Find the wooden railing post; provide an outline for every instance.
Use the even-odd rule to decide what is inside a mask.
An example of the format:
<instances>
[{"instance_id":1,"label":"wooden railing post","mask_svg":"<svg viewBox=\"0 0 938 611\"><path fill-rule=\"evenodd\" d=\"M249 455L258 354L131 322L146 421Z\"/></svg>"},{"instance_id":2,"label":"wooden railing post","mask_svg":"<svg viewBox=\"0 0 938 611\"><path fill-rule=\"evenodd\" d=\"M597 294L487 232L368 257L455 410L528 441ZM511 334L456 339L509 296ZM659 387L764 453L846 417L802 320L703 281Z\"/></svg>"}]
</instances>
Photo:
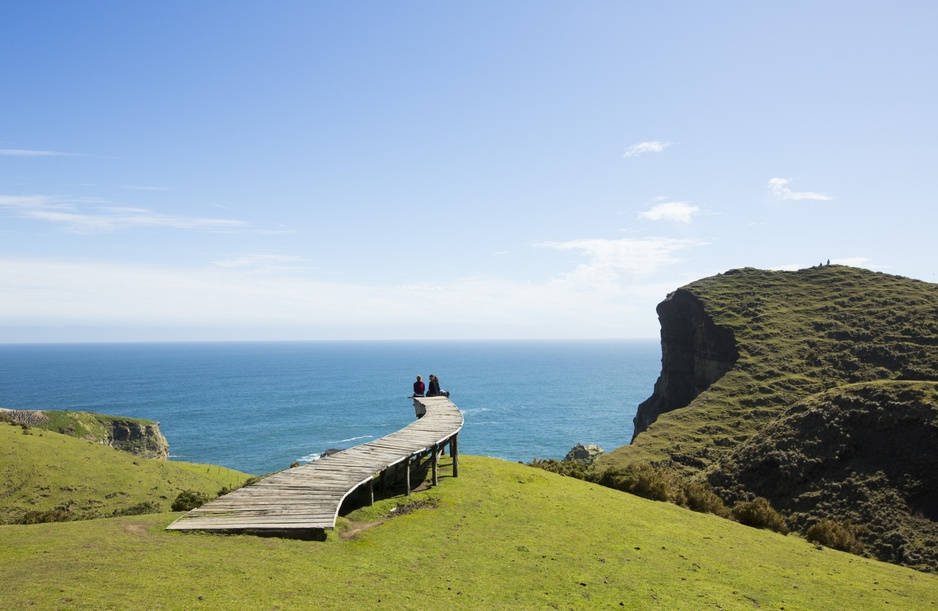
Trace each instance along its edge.
<instances>
[{"instance_id":1,"label":"wooden railing post","mask_svg":"<svg viewBox=\"0 0 938 611\"><path fill-rule=\"evenodd\" d=\"M453 435L450 441L450 452L452 459L453 466L452 469L453 473L453 477L458 477L458 433Z\"/></svg>"},{"instance_id":2,"label":"wooden railing post","mask_svg":"<svg viewBox=\"0 0 938 611\"><path fill-rule=\"evenodd\" d=\"M409 496L411 495L411 462L412 456L408 456L405 462L406 468L405 478L406 482L406 495Z\"/></svg>"},{"instance_id":3,"label":"wooden railing post","mask_svg":"<svg viewBox=\"0 0 938 611\"><path fill-rule=\"evenodd\" d=\"M439 457L438 446L435 445L433 448L432 469L432 484L434 487L438 486L438 469Z\"/></svg>"}]
</instances>

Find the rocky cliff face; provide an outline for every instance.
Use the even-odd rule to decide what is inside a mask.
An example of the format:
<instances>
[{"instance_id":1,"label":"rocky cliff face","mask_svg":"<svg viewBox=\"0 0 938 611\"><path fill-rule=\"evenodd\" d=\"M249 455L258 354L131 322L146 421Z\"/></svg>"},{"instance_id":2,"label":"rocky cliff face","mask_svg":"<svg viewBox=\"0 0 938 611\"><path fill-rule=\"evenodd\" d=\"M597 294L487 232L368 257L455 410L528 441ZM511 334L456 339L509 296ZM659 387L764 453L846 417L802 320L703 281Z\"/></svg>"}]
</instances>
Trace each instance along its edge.
<instances>
[{"instance_id":1,"label":"rocky cliff face","mask_svg":"<svg viewBox=\"0 0 938 611\"><path fill-rule=\"evenodd\" d=\"M639 405L634 421L634 431L632 441L662 414L686 406L730 369L740 356L731 330L717 326L705 311L700 301L688 290L678 289L657 306L657 311L661 327L662 371L654 386L653 395Z\"/></svg>"},{"instance_id":2,"label":"rocky cliff face","mask_svg":"<svg viewBox=\"0 0 938 611\"><path fill-rule=\"evenodd\" d=\"M159 424L154 422L151 423L114 419L108 436L98 441L105 444L146 458L161 459L167 459L169 454L169 444L159 429Z\"/></svg>"},{"instance_id":3,"label":"rocky cliff face","mask_svg":"<svg viewBox=\"0 0 938 611\"><path fill-rule=\"evenodd\" d=\"M0 408L0 418L9 422L26 427L35 427L81 438L113 447L146 458L167 459L169 455L169 443L159 430L159 423L151 421L84 412L48 410L9 410Z\"/></svg>"}]
</instances>

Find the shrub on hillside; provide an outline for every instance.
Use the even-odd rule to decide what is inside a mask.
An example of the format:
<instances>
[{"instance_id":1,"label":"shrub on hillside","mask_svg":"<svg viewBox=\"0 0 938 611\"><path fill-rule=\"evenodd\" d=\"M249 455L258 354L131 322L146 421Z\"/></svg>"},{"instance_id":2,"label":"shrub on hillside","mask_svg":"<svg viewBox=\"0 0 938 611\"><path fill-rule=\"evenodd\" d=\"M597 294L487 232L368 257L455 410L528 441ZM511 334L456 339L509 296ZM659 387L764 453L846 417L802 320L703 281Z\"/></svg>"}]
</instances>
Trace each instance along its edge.
<instances>
[{"instance_id":1,"label":"shrub on hillside","mask_svg":"<svg viewBox=\"0 0 938 611\"><path fill-rule=\"evenodd\" d=\"M579 479L589 481L595 481L596 479L592 469L579 462L567 460L561 461L554 459L539 459L535 457L533 461L527 465L554 473Z\"/></svg>"},{"instance_id":2,"label":"shrub on hillside","mask_svg":"<svg viewBox=\"0 0 938 611\"><path fill-rule=\"evenodd\" d=\"M696 512L713 514L722 517L726 518L730 517L730 511L725 505L722 499L716 494L712 490L709 484L684 481L681 481L681 496L676 502L680 505Z\"/></svg>"},{"instance_id":3,"label":"shrub on hillside","mask_svg":"<svg viewBox=\"0 0 938 611\"><path fill-rule=\"evenodd\" d=\"M118 510L112 514L113 517L124 516L141 515L146 514L159 513L163 510L159 504L151 501L144 501L127 508Z\"/></svg>"},{"instance_id":4,"label":"shrub on hillside","mask_svg":"<svg viewBox=\"0 0 938 611\"><path fill-rule=\"evenodd\" d=\"M653 466L647 463L636 463L620 468L613 468L598 474L593 468L573 460L536 459L528 465L555 473L580 479L653 500L670 502L697 512L713 514L725 518L730 517L730 512L721 498L714 493L708 484L688 481L669 469Z\"/></svg>"},{"instance_id":5,"label":"shrub on hillside","mask_svg":"<svg viewBox=\"0 0 938 611\"><path fill-rule=\"evenodd\" d=\"M618 490L653 500L662 501L673 501L675 497L673 491L677 489L676 482L676 477L672 472L654 467L647 463L637 463L624 468L615 468L607 470L600 475L597 483Z\"/></svg>"},{"instance_id":6,"label":"shrub on hillside","mask_svg":"<svg viewBox=\"0 0 938 611\"><path fill-rule=\"evenodd\" d=\"M857 540L858 529L852 525L849 520L841 523L826 519L821 520L809 527L806 533L807 540L830 548L856 554L860 554L863 550L863 545Z\"/></svg>"},{"instance_id":7,"label":"shrub on hillside","mask_svg":"<svg viewBox=\"0 0 938 611\"><path fill-rule=\"evenodd\" d=\"M62 522L71 520L72 516L67 510L60 508L49 510L31 510L26 512L15 523L27 525L30 524L37 524L55 522Z\"/></svg>"},{"instance_id":8,"label":"shrub on hillside","mask_svg":"<svg viewBox=\"0 0 938 611\"><path fill-rule=\"evenodd\" d=\"M188 490L183 490L176 498L171 507L172 511L188 511L197 508L211 500L207 493Z\"/></svg>"},{"instance_id":9,"label":"shrub on hillside","mask_svg":"<svg viewBox=\"0 0 938 611\"><path fill-rule=\"evenodd\" d=\"M763 497L758 497L751 501L744 501L736 503L732 510L733 518L740 523L746 525L758 528L767 529L786 535L789 531L784 517L772 507L768 500Z\"/></svg>"}]
</instances>

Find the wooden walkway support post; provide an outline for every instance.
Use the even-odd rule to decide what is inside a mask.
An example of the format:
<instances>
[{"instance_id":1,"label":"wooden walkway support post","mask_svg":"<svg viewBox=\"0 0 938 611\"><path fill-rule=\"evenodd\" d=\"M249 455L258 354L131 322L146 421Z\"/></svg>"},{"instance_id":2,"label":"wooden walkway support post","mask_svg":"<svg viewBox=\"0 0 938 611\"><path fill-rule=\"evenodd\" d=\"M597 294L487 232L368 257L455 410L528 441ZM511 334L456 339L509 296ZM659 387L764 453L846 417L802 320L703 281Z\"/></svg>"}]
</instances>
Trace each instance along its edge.
<instances>
[{"instance_id":1,"label":"wooden walkway support post","mask_svg":"<svg viewBox=\"0 0 938 611\"><path fill-rule=\"evenodd\" d=\"M409 456L406 460L406 474L405 478L406 480L406 495L409 496L411 495L411 463L413 456Z\"/></svg>"},{"instance_id":2,"label":"wooden walkway support post","mask_svg":"<svg viewBox=\"0 0 938 611\"><path fill-rule=\"evenodd\" d=\"M453 468L452 466L453 477L458 477L458 432L451 437L450 442L450 453L452 458Z\"/></svg>"}]
</instances>

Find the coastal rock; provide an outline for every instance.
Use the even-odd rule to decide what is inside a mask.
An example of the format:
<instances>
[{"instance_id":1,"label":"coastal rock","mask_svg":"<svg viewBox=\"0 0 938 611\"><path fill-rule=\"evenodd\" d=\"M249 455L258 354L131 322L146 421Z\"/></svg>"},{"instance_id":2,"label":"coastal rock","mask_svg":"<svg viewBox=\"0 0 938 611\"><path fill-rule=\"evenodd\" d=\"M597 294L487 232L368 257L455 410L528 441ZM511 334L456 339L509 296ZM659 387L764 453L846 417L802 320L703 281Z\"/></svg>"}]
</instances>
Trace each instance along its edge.
<instances>
[{"instance_id":1,"label":"coastal rock","mask_svg":"<svg viewBox=\"0 0 938 611\"><path fill-rule=\"evenodd\" d=\"M163 460L169 457L169 445L159 428L159 423L152 421L85 412L50 410L16 410L0 409L0 418L14 424L48 430L116 448L142 457Z\"/></svg>"},{"instance_id":2,"label":"coastal rock","mask_svg":"<svg viewBox=\"0 0 938 611\"><path fill-rule=\"evenodd\" d=\"M113 419L110 433L99 442L115 448L123 450L145 458L165 460L169 455L169 446L168 442L159 429L159 424L154 422L148 423L127 420Z\"/></svg>"},{"instance_id":3,"label":"coastal rock","mask_svg":"<svg viewBox=\"0 0 938 611\"><path fill-rule=\"evenodd\" d=\"M726 373L740 357L732 330L716 326L698 298L688 290L678 289L656 307L661 327L662 371L655 384L652 396L640 404L633 420L634 426L632 441L662 414L686 406L695 398Z\"/></svg>"},{"instance_id":4,"label":"coastal rock","mask_svg":"<svg viewBox=\"0 0 938 611\"><path fill-rule=\"evenodd\" d=\"M604 450L595 444L585 445L581 443L577 443L565 456L564 460L577 462L586 465L590 465L599 456L604 454Z\"/></svg>"}]
</instances>

